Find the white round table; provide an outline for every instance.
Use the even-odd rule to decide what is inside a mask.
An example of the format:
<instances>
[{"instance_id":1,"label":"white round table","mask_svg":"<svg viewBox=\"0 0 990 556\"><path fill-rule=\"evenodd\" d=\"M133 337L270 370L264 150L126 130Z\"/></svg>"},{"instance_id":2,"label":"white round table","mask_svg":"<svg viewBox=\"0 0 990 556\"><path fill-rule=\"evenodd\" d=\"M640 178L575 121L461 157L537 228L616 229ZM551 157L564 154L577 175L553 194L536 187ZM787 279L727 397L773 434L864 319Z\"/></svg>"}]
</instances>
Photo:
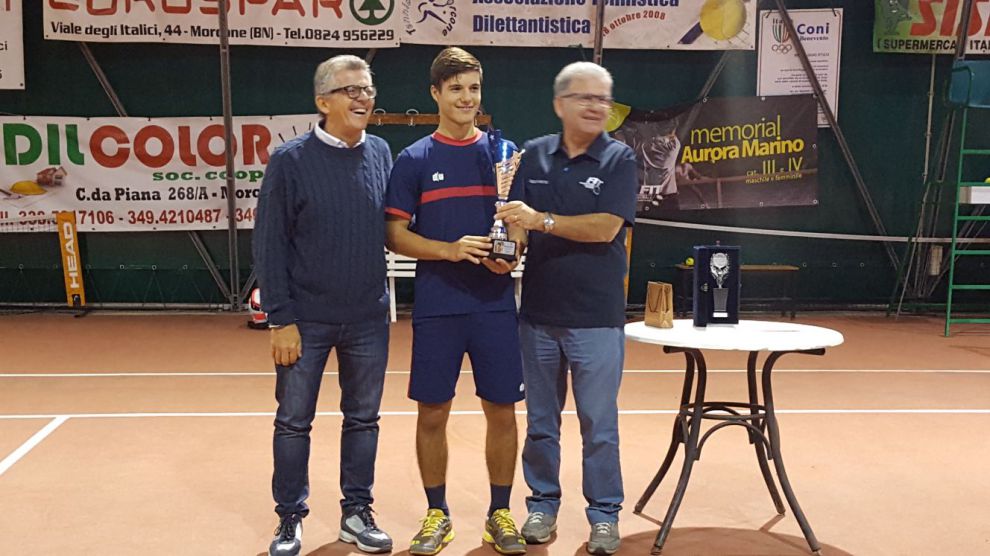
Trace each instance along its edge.
<instances>
[{"instance_id":1,"label":"white round table","mask_svg":"<svg viewBox=\"0 0 990 556\"><path fill-rule=\"evenodd\" d=\"M626 337L635 341L668 346L701 349L747 351L799 351L837 346L844 342L842 334L834 330L821 327L784 322L758 321L742 320L737 324L716 324L701 328L694 327L692 319L676 319L673 328L665 329L646 326L643 321L631 323L625 326Z\"/></svg>"},{"instance_id":2,"label":"white round table","mask_svg":"<svg viewBox=\"0 0 990 556\"><path fill-rule=\"evenodd\" d=\"M676 319L672 328L664 329L646 326L642 321L626 324L625 336L633 341L661 345L665 353L683 353L687 359L679 412L674 424L670 446L659 470L635 506L635 512L640 513L670 468L679 444L684 444L684 461L678 483L654 544L654 555L662 550L687 487L694 461L699 459L705 442L715 431L728 426L743 426L748 430L750 443L754 445L758 463L778 514L784 515L785 509L769 469L769 461L772 461L784 495L812 551L818 555L821 548L791 488L781 456L779 430L774 410L772 386L772 369L778 358L789 353L823 355L826 348L840 345L844 340L841 333L827 328L784 322L756 321L743 320L733 325L709 325L703 328L695 328L691 319ZM705 401L707 369L702 350L748 351L747 370L748 400L744 402L726 401ZM769 352L762 366L761 383L764 403L759 402L756 374L759 352ZM703 420L713 420L719 422L701 436L701 428ZM693 397L692 389L696 375L697 381Z\"/></svg>"}]
</instances>

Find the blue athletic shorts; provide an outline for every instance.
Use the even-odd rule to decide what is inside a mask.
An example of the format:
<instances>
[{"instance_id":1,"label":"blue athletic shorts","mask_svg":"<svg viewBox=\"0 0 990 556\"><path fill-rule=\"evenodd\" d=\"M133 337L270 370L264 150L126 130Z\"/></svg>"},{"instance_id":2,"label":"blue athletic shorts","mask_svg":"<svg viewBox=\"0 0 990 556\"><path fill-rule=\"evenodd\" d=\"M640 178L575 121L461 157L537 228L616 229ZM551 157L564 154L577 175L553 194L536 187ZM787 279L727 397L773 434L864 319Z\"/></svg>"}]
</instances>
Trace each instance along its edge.
<instances>
[{"instance_id":1,"label":"blue athletic shorts","mask_svg":"<svg viewBox=\"0 0 990 556\"><path fill-rule=\"evenodd\" d=\"M413 318L413 333L412 366L408 394L411 399L424 403L442 403L453 399L464 355L469 354L476 388L476 395L489 402L500 404L517 402L524 398L524 391L517 315L513 310L459 315Z\"/></svg>"}]
</instances>

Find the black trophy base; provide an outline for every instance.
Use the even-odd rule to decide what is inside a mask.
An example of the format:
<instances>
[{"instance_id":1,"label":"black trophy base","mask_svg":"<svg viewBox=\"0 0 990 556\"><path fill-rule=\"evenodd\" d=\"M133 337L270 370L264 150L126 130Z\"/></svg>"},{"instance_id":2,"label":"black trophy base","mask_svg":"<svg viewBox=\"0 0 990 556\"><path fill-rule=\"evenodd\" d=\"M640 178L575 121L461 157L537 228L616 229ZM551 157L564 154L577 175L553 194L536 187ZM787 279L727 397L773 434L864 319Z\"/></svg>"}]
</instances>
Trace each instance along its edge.
<instances>
[{"instance_id":1,"label":"black trophy base","mask_svg":"<svg viewBox=\"0 0 990 556\"><path fill-rule=\"evenodd\" d=\"M515 262L517 259L518 244L514 241L497 239L492 239L492 249L487 258L494 260L500 259L510 263Z\"/></svg>"}]
</instances>

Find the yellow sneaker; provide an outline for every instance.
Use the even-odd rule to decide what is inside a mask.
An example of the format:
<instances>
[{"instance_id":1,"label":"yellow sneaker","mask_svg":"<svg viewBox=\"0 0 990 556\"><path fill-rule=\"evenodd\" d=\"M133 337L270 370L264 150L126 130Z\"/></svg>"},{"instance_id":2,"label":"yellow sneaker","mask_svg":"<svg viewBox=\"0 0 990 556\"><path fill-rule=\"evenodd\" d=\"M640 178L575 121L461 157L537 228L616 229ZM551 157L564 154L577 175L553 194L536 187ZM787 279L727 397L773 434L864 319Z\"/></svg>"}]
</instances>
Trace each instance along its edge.
<instances>
[{"instance_id":1,"label":"yellow sneaker","mask_svg":"<svg viewBox=\"0 0 990 556\"><path fill-rule=\"evenodd\" d=\"M526 553L526 542L520 534L508 509L498 509L486 520L483 541L492 544L496 551L502 554L514 555Z\"/></svg>"},{"instance_id":2,"label":"yellow sneaker","mask_svg":"<svg viewBox=\"0 0 990 556\"><path fill-rule=\"evenodd\" d=\"M409 554L417 556L431 556L436 554L455 538L455 534L452 528L452 521L442 510L430 508L422 522L420 532L411 540Z\"/></svg>"}]
</instances>

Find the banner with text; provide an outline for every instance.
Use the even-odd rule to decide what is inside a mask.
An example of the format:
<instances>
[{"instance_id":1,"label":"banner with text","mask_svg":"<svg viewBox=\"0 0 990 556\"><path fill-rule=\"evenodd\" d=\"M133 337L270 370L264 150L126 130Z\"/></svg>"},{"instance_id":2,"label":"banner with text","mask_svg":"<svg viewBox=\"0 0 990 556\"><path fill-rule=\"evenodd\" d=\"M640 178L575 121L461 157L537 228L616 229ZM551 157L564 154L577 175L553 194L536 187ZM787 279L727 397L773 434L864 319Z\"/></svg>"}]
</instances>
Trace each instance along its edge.
<instances>
[{"instance_id":1,"label":"banner with text","mask_svg":"<svg viewBox=\"0 0 990 556\"><path fill-rule=\"evenodd\" d=\"M9 224L0 226L0 232L23 231L16 219L53 214L59 211L76 211L78 231L152 231L228 228L226 169L222 118L75 118L35 116L30 117L0 117L0 220ZM235 188L236 210L234 217L239 228L252 228L259 189L271 150L313 126L318 120L316 115L234 117Z\"/></svg>"},{"instance_id":2,"label":"banner with text","mask_svg":"<svg viewBox=\"0 0 990 556\"><path fill-rule=\"evenodd\" d=\"M762 11L758 55L757 96L813 94L814 90L796 51L794 41L777 11ZM788 10L796 32L834 116L838 118L839 85L843 12L841 8L833 9ZM828 121L823 110L818 108L818 127L829 127Z\"/></svg>"},{"instance_id":3,"label":"banner with text","mask_svg":"<svg viewBox=\"0 0 990 556\"><path fill-rule=\"evenodd\" d=\"M228 0L229 44L339 48L378 48L399 46L394 0ZM44 35L46 39L100 42L133 42L218 43L218 0L102 0L44 0Z\"/></svg>"},{"instance_id":4,"label":"banner with text","mask_svg":"<svg viewBox=\"0 0 990 556\"><path fill-rule=\"evenodd\" d=\"M818 205L817 185L816 102L811 95L717 98L689 105L651 112L619 107L619 112L628 111L625 117L613 112L613 136L634 148L639 166L640 189L637 200L637 216L650 217L664 211L674 210Z\"/></svg>"},{"instance_id":5,"label":"banner with text","mask_svg":"<svg viewBox=\"0 0 990 556\"><path fill-rule=\"evenodd\" d=\"M952 54L956 51L958 33L962 20L964 0L875 0L874 52L934 54ZM970 54L990 54L990 4L985 0L975 0L972 4L970 22L967 32L966 52Z\"/></svg>"},{"instance_id":6,"label":"banner with text","mask_svg":"<svg viewBox=\"0 0 990 556\"><path fill-rule=\"evenodd\" d=\"M595 16L597 0L397 0L400 4L399 39L405 43L545 47L593 46ZM739 0L606 0L603 43L605 48L710 50L755 49L756 2Z\"/></svg>"},{"instance_id":7,"label":"banner with text","mask_svg":"<svg viewBox=\"0 0 990 556\"><path fill-rule=\"evenodd\" d=\"M21 0L0 0L0 89L25 89L24 66L23 39L22 7Z\"/></svg>"}]
</instances>

